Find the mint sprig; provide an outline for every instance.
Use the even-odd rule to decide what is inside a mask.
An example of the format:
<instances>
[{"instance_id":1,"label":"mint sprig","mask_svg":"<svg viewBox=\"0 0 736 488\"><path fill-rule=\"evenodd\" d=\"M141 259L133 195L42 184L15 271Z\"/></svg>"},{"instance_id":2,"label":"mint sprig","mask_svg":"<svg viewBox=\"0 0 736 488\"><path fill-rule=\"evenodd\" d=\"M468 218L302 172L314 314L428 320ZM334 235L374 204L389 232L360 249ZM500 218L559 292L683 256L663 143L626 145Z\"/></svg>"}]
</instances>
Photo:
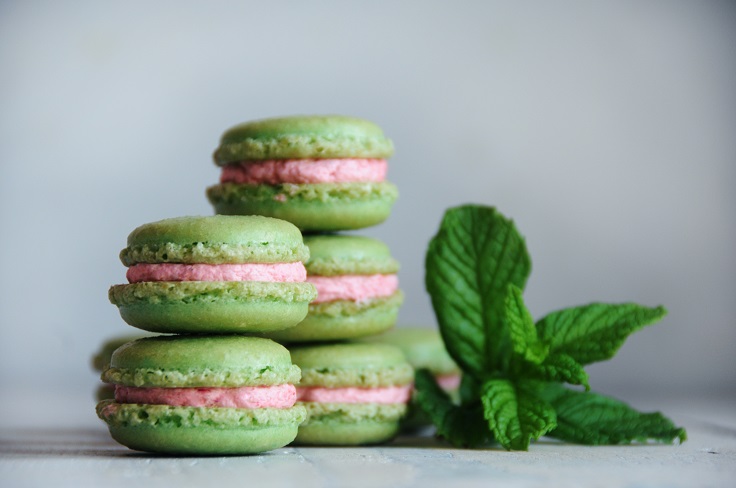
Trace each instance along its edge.
<instances>
[{"instance_id":1,"label":"mint sprig","mask_svg":"<svg viewBox=\"0 0 736 488\"><path fill-rule=\"evenodd\" d=\"M660 414L642 414L618 401L589 392L588 377L583 365L611 358L630 334L662 318L667 313L663 307L649 308L634 304L612 304L594 303L553 312L535 323L523 300L523 289L531 270L531 261L524 241L513 223L492 207L469 205L447 210L437 235L430 242L426 257L426 284L447 350L463 371L460 405L454 404L427 372L419 372L416 377L417 401L433 421L440 436L457 446L472 447L494 440L507 449L527 450L531 441L545 435L580 443L619 443L652 439L667 442L685 439L685 432ZM565 388L563 383L585 386L586 393Z\"/></svg>"}]
</instances>

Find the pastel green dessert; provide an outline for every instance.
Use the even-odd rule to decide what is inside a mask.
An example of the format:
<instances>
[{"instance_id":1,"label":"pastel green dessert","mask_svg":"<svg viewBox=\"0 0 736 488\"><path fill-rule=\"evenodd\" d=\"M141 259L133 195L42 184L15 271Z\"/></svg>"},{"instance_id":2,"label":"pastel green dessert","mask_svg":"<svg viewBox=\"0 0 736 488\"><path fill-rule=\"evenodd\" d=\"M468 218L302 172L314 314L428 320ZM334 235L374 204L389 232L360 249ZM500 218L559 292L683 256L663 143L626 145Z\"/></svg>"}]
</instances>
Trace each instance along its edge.
<instances>
[{"instance_id":1,"label":"pastel green dessert","mask_svg":"<svg viewBox=\"0 0 736 488\"><path fill-rule=\"evenodd\" d=\"M457 365L452 359L446 349L438 330L427 327L419 327L399 326L380 334L362 338L360 342L380 343L391 344L401 349L409 363L416 369L428 369L434 376L444 376L459 375L461 371Z\"/></svg>"},{"instance_id":2,"label":"pastel green dessert","mask_svg":"<svg viewBox=\"0 0 736 488\"><path fill-rule=\"evenodd\" d=\"M236 215L264 215L291 221L304 231L329 231L358 229L378 224L386 219L398 194L396 187L385 180L386 161L393 153L393 145L378 126L366 120L338 115L321 116L296 116L267 119L244 123L231 128L224 133L214 155L214 162L223 169L220 184L207 188L207 195L217 214Z\"/></svg>"},{"instance_id":3,"label":"pastel green dessert","mask_svg":"<svg viewBox=\"0 0 736 488\"><path fill-rule=\"evenodd\" d=\"M444 343L437 329L422 327L404 327L394 328L384 333L359 339L360 342L389 344L400 348L408 361L415 369L427 369L435 378L441 388L448 392L452 398L459 401L458 392L461 376L461 370L452 359L445 348ZM428 417L412 399L409 405L409 412L402 422L402 430L411 431L430 425L431 421Z\"/></svg>"},{"instance_id":4,"label":"pastel green dessert","mask_svg":"<svg viewBox=\"0 0 736 488\"><path fill-rule=\"evenodd\" d=\"M234 333L277 330L293 326L302 320L308 311L308 304L315 296L315 287L305 282L306 274L303 265L309 255L299 230L286 221L260 216L210 216L173 218L143 225L129 234L127 247L120 253L121 260L129 269L127 275L130 284L112 286L109 291L109 300L117 306L123 319L130 325L153 332L192 333Z\"/></svg>"},{"instance_id":5,"label":"pastel green dessert","mask_svg":"<svg viewBox=\"0 0 736 488\"><path fill-rule=\"evenodd\" d=\"M285 342L308 342L357 338L382 332L394 326L404 295L398 287L397 271L400 265L391 255L387 246L379 240L361 236L335 235L305 236L304 241L310 251L310 257L306 264L308 276L307 281L315 285L319 296L309 305L309 312L306 318L296 326L289 329L267 333L269 337Z\"/></svg>"},{"instance_id":6,"label":"pastel green dessert","mask_svg":"<svg viewBox=\"0 0 736 488\"><path fill-rule=\"evenodd\" d=\"M295 442L302 444L323 445L356 445L386 442L395 436L399 428L399 422L405 413L413 379L413 370L398 348L383 344L337 343L330 344L294 346L290 348L293 362L302 369L302 379L298 388L299 405L306 407L309 419L301 425Z\"/></svg>"},{"instance_id":7,"label":"pastel green dessert","mask_svg":"<svg viewBox=\"0 0 736 488\"><path fill-rule=\"evenodd\" d=\"M299 368L292 364L288 350L276 343L267 339L239 336L161 336L141 339L124 345L113 353L110 365L102 375L103 381L116 385L116 400L104 400L97 404L97 415L107 423L112 437L121 444L135 450L176 454L209 455L244 454L263 452L285 446L296 437L298 425L306 419L305 407L295 405L296 393L294 385L300 378Z\"/></svg>"}]
</instances>

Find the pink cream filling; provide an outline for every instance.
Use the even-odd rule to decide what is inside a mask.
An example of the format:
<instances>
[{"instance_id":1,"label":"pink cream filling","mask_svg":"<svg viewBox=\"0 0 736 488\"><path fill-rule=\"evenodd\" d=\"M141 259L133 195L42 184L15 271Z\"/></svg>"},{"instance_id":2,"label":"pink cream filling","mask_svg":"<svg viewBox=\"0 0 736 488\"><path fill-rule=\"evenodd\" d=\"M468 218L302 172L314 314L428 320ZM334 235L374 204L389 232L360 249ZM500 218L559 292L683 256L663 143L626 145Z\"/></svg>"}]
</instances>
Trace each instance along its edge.
<instances>
[{"instance_id":1,"label":"pink cream filling","mask_svg":"<svg viewBox=\"0 0 736 488\"><path fill-rule=\"evenodd\" d=\"M308 276L307 281L313 284L317 290L318 296L312 303L318 303L339 300L347 300L360 302L377 297L386 297L395 293L398 288L398 277L394 274L375 274L373 275L355 275L329 276Z\"/></svg>"},{"instance_id":2,"label":"pink cream filling","mask_svg":"<svg viewBox=\"0 0 736 488\"><path fill-rule=\"evenodd\" d=\"M131 266L128 270L126 276L130 283L157 281L255 281L278 282L304 282L307 276L303 262L288 263L265 264L259 263L229 264L186 264L170 263L152 264L142 263Z\"/></svg>"},{"instance_id":3,"label":"pink cream filling","mask_svg":"<svg viewBox=\"0 0 736 488\"><path fill-rule=\"evenodd\" d=\"M412 384L396 386L372 388L345 387L339 388L309 387L297 387L297 401L308 402L333 403L378 403L383 404L406 403L411 396Z\"/></svg>"},{"instance_id":4,"label":"pink cream filling","mask_svg":"<svg viewBox=\"0 0 736 488\"><path fill-rule=\"evenodd\" d=\"M450 391L458 389L460 385L461 381L461 376L458 374L446 374L444 375L439 375L435 377L438 384L443 390Z\"/></svg>"},{"instance_id":5,"label":"pink cream filling","mask_svg":"<svg viewBox=\"0 0 736 488\"><path fill-rule=\"evenodd\" d=\"M250 161L231 164L222 167L220 183L255 184L263 184L272 185L285 183L300 184L324 183L367 182L380 182L385 180L387 169L387 161L382 159L294 159L290 160L271 160L254 162Z\"/></svg>"},{"instance_id":6,"label":"pink cream filling","mask_svg":"<svg viewBox=\"0 0 736 488\"><path fill-rule=\"evenodd\" d=\"M194 388L145 388L115 385L115 400L120 403L157 404L177 406L238 408L291 408L297 400L297 389L291 383L271 386L249 386L229 388L206 387Z\"/></svg>"}]
</instances>

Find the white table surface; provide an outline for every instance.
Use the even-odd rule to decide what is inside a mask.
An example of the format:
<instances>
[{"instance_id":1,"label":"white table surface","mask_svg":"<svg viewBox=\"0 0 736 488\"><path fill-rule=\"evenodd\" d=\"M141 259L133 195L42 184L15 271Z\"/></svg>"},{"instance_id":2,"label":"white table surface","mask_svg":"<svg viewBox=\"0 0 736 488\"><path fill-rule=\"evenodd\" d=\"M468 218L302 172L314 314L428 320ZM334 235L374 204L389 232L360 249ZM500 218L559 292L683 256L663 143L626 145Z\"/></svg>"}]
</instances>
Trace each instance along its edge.
<instances>
[{"instance_id":1,"label":"white table surface","mask_svg":"<svg viewBox=\"0 0 736 488\"><path fill-rule=\"evenodd\" d=\"M342 487L385 486L390 487L473 486L561 486L682 487L709 486L736 487L736 398L689 398L669 399L662 398L630 402L641 409L662 411L688 430L689 440L681 445L650 445L585 447L544 440L531 445L529 452L507 452L501 449L463 450L453 449L429 436L402 437L390 444L378 447L332 448L288 447L260 455L236 457L172 457L133 452L117 444L110 438L105 426L95 417L90 398L36 398L27 409L17 402L0 407L0 487L91 486L138 488L153 486L199 487Z\"/></svg>"}]
</instances>

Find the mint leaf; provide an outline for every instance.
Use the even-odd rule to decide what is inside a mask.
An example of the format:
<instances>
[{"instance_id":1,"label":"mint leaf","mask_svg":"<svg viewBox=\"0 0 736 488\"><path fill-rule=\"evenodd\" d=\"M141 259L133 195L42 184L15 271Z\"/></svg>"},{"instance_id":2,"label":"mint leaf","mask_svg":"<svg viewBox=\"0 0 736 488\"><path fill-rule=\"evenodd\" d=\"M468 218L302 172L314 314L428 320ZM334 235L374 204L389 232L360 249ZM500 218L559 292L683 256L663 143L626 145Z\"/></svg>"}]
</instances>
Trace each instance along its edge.
<instances>
[{"instance_id":1,"label":"mint leaf","mask_svg":"<svg viewBox=\"0 0 736 488\"><path fill-rule=\"evenodd\" d=\"M541 364L545 359L548 352L548 346L539 341L533 318L524 303L522 290L513 284L509 284L504 302L504 319L507 325L513 351L526 360L535 364Z\"/></svg>"},{"instance_id":2,"label":"mint leaf","mask_svg":"<svg viewBox=\"0 0 736 488\"><path fill-rule=\"evenodd\" d=\"M585 306L570 308L551 313L539 321L536 325L540 340L548 345L550 354L566 354L583 365L611 358L630 334L662 318L666 313L665 307L648 308L633 303L615 304L594 303Z\"/></svg>"},{"instance_id":3,"label":"mint leaf","mask_svg":"<svg viewBox=\"0 0 736 488\"><path fill-rule=\"evenodd\" d=\"M467 205L450 209L445 214L439 230L430 242L425 261L425 281L447 350L465 373L481 379L490 371L498 369L508 355L505 328L502 319L504 311L504 298L509 283L523 289L530 272L531 262L523 239L512 222L491 207Z\"/></svg>"},{"instance_id":4,"label":"mint leaf","mask_svg":"<svg viewBox=\"0 0 736 488\"><path fill-rule=\"evenodd\" d=\"M485 418L497 441L508 450L528 450L530 439L537 439L555 427L556 423L555 411L547 401L538 397L522 383L514 383L508 380L498 379L493 379L485 382L482 387L481 398L483 405Z\"/></svg>"},{"instance_id":5,"label":"mint leaf","mask_svg":"<svg viewBox=\"0 0 736 488\"><path fill-rule=\"evenodd\" d=\"M429 416L436 428L437 435L445 439L456 447L478 447L489 440L490 435L484 421L482 405L477 401L474 406L459 406L454 404L448 394L438 386L433 375L427 369L421 369L416 372L415 379L415 400L421 409Z\"/></svg>"},{"instance_id":6,"label":"mint leaf","mask_svg":"<svg viewBox=\"0 0 736 488\"><path fill-rule=\"evenodd\" d=\"M573 384L583 384L588 389L588 376L582 365L566 354L559 354L549 355L549 347L539 340L533 319L523 301L522 291L514 285L509 285L505 301L505 312L504 319L507 324L513 351L525 361L511 361L508 373L515 378L525 377L538 380L567 382Z\"/></svg>"},{"instance_id":7,"label":"mint leaf","mask_svg":"<svg viewBox=\"0 0 736 488\"><path fill-rule=\"evenodd\" d=\"M557 427L547 435L569 442L592 445L630 443L635 441L644 442L651 440L670 444L676 439L681 443L687 438L685 429L675 426L673 422L658 412L652 413L641 413L621 401L595 393L570 390L558 384L548 383L538 390L538 394L552 405L557 413Z\"/></svg>"},{"instance_id":8,"label":"mint leaf","mask_svg":"<svg viewBox=\"0 0 736 488\"><path fill-rule=\"evenodd\" d=\"M480 383L473 377L469 375L463 374L461 380L459 391L460 403L464 405L475 403L479 402L480 394Z\"/></svg>"},{"instance_id":9,"label":"mint leaf","mask_svg":"<svg viewBox=\"0 0 736 488\"><path fill-rule=\"evenodd\" d=\"M576 385L583 385L588 391L590 388L588 382L588 375L581 364L571 357L565 354L555 354L546 358L543 363L538 365L532 364L526 364L521 367L521 372L517 373L517 376L523 376L531 379L563 382Z\"/></svg>"}]
</instances>

